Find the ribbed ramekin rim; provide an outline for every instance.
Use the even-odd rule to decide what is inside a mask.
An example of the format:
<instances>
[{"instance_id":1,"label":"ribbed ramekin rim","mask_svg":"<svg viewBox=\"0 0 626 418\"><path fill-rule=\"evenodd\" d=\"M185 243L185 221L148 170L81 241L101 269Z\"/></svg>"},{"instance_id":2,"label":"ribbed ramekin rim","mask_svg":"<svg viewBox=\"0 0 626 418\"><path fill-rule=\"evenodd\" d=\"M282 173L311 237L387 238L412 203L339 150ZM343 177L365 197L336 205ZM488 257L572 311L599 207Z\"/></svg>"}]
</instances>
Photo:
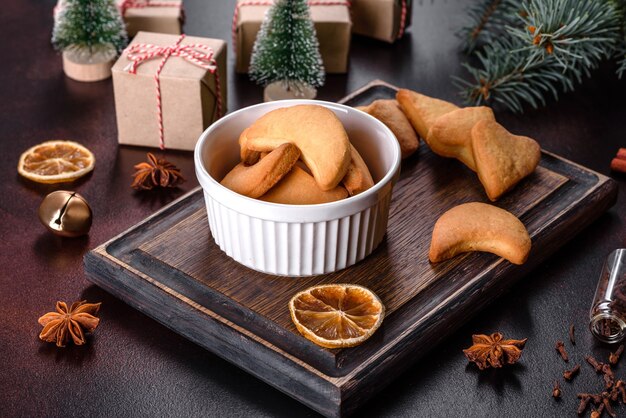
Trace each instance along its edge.
<instances>
[{"instance_id":1,"label":"ribbed ramekin rim","mask_svg":"<svg viewBox=\"0 0 626 418\"><path fill-rule=\"evenodd\" d=\"M241 195L223 186L206 171L202 158L202 150L207 139L212 131L216 129L219 124L226 123L231 119L242 113L261 107L265 107L276 102L261 103L243 108L228 114L212 124L201 134L194 151L194 160L196 175L200 184L211 196L222 204L233 207L217 197L221 195L238 202L238 205L258 205L262 207L291 211L304 210L308 211L345 208L352 206L359 206L362 201L370 199L372 195L376 194L389 183L399 174L401 159L401 153L399 144L395 136L389 128L379 120L364 112L346 105L326 101L301 99L281 100L285 106L303 104L316 104L331 107L339 108L345 111L357 112L383 130L387 137L391 138L390 145L393 149L393 161L392 166L374 186L362 193L335 202L307 205L293 205L267 202ZM359 211L364 210L372 205L367 205Z\"/></svg>"}]
</instances>

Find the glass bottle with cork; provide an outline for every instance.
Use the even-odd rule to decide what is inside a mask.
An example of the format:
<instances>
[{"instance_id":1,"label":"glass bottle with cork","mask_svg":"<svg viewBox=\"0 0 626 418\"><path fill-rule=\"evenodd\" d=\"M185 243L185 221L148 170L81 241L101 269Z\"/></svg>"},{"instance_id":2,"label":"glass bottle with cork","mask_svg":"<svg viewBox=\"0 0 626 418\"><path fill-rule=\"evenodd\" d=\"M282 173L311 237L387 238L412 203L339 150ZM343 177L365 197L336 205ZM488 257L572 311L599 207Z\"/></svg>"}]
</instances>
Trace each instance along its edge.
<instances>
[{"instance_id":1,"label":"glass bottle with cork","mask_svg":"<svg viewBox=\"0 0 626 418\"><path fill-rule=\"evenodd\" d=\"M615 343L622 340L626 335L626 249L618 249L610 253L603 267L590 312L590 329L593 335L600 340L607 343Z\"/></svg>"}]
</instances>

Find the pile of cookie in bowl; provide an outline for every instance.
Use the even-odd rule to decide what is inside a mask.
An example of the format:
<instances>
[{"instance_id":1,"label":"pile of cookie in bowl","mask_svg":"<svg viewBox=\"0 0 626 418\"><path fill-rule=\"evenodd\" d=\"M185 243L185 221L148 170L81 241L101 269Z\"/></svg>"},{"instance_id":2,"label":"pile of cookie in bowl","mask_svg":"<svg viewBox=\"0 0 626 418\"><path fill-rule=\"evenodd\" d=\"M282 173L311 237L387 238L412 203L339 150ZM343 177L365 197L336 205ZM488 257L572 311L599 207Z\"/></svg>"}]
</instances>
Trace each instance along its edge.
<instances>
[{"instance_id":1,"label":"pile of cookie in bowl","mask_svg":"<svg viewBox=\"0 0 626 418\"><path fill-rule=\"evenodd\" d=\"M400 160L415 154L421 137L433 152L446 158L456 158L476 174L489 200L494 202L536 169L540 159L540 147L534 139L511 134L497 122L491 109L484 107L461 107L408 90L399 90L395 100L377 100L356 110L346 106L310 100L286 101L260 104L233 113L214 124L203 134L196 148L196 170L204 192L211 232L216 242L225 253L247 267L269 274L297 277L329 273L348 267L368 256L381 242L386 230L393 185L399 177ZM469 251L491 252L515 264L524 264L530 252L531 241L525 226L515 215L494 205L481 202L468 202L451 208L441 215L433 226L429 257L431 263L438 263ZM317 285L296 295L290 304L292 318L304 337L326 347L347 347L363 341L342 334L341 330L355 329L354 321L362 321L367 339L383 321L384 305L368 288L356 289L350 284ZM341 300L356 292L376 305L375 313L351 317L347 311L341 315L322 309L332 299ZM317 329L314 325L330 314L328 326Z\"/></svg>"}]
</instances>

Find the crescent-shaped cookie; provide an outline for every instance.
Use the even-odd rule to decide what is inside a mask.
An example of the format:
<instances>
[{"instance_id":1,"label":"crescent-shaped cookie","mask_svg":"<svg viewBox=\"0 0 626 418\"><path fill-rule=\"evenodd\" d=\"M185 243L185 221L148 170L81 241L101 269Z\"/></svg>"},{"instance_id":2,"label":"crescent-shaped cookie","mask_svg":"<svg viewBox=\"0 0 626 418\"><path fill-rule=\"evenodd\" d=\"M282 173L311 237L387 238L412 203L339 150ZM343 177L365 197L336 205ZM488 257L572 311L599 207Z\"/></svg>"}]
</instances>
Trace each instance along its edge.
<instances>
[{"instance_id":1,"label":"crescent-shaped cookie","mask_svg":"<svg viewBox=\"0 0 626 418\"><path fill-rule=\"evenodd\" d=\"M476 166L473 155L471 145L471 132L474 125L481 119L496 121L493 112L489 107L482 106L480 107L467 107L454 110L439 117L434 121L429 130L425 140L433 152L444 157L457 158L472 170L476 172Z\"/></svg>"},{"instance_id":2,"label":"crescent-shaped cookie","mask_svg":"<svg viewBox=\"0 0 626 418\"><path fill-rule=\"evenodd\" d=\"M479 120L473 127L471 132L473 157L476 163L476 171L489 199L495 201L503 194L514 187L519 181L533 172L539 163L541 156L540 146L536 141L528 137L514 135L507 131L503 126L492 120Z\"/></svg>"},{"instance_id":3,"label":"crescent-shaped cookie","mask_svg":"<svg viewBox=\"0 0 626 418\"><path fill-rule=\"evenodd\" d=\"M419 143L419 139L415 131L397 101L392 99L380 99L374 101L367 106L356 107L358 109L364 111L382 122L394 133L400 145L402 158L406 158L412 155L418 149Z\"/></svg>"},{"instance_id":4,"label":"crescent-shaped cookie","mask_svg":"<svg viewBox=\"0 0 626 418\"><path fill-rule=\"evenodd\" d=\"M274 110L264 115L251 125L246 133L246 148L255 151L271 151L287 141L296 145L301 151L301 158L309 168L319 186L323 190L332 190L340 183L347 171L351 161L350 144L347 134L341 122L331 110L318 105L299 105Z\"/></svg>"},{"instance_id":5,"label":"crescent-shaped cookie","mask_svg":"<svg viewBox=\"0 0 626 418\"><path fill-rule=\"evenodd\" d=\"M459 109L456 105L442 100L429 97L410 90L400 89L397 94L396 98L402 110L409 120L413 127L422 139L426 139L430 128L438 117L455 110Z\"/></svg>"},{"instance_id":6,"label":"crescent-shaped cookie","mask_svg":"<svg viewBox=\"0 0 626 418\"><path fill-rule=\"evenodd\" d=\"M508 260L514 264L522 264L526 261L531 248L531 242L528 232L520 220L508 211L489 204L474 202L459 205L445 212L436 222L433 230L429 256L431 262L436 263L449 259L461 253L473 251L481 251L493 253Z\"/></svg>"},{"instance_id":7,"label":"crescent-shaped cookie","mask_svg":"<svg viewBox=\"0 0 626 418\"><path fill-rule=\"evenodd\" d=\"M240 135L239 139L240 151L240 156L243 163L247 165L253 165L258 161L260 157L260 152L251 150L247 146L247 133L250 128L246 128Z\"/></svg>"},{"instance_id":8,"label":"crescent-shaped cookie","mask_svg":"<svg viewBox=\"0 0 626 418\"><path fill-rule=\"evenodd\" d=\"M370 188L374 185L374 182L370 172L366 164L354 146L350 145L351 151L351 163L345 176L342 180L343 185L351 196L361 193Z\"/></svg>"},{"instance_id":9,"label":"crescent-shaped cookie","mask_svg":"<svg viewBox=\"0 0 626 418\"><path fill-rule=\"evenodd\" d=\"M224 178L221 182L222 185L240 194L253 198L258 198L262 196L284 177L289 172L299 159L300 155L299 149L294 145L286 142L271 152L265 157L252 166L247 166L243 162L236 165Z\"/></svg>"},{"instance_id":10,"label":"crescent-shaped cookie","mask_svg":"<svg viewBox=\"0 0 626 418\"><path fill-rule=\"evenodd\" d=\"M302 205L327 203L343 199L348 197L348 193L345 188L338 186L328 191L321 190L313 177L296 164L287 175L264 195L260 197L260 200L276 203Z\"/></svg>"}]
</instances>

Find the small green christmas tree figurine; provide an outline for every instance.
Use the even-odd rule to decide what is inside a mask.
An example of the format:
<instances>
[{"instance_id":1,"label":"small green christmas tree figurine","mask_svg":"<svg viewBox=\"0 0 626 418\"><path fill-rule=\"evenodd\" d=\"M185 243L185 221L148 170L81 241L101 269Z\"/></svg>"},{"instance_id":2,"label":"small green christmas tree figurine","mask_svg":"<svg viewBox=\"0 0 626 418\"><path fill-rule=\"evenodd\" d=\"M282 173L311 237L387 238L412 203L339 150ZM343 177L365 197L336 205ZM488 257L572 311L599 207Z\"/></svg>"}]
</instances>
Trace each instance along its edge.
<instances>
[{"instance_id":1,"label":"small green christmas tree figurine","mask_svg":"<svg viewBox=\"0 0 626 418\"><path fill-rule=\"evenodd\" d=\"M128 40L124 24L114 0L64 0L62 7L56 16L52 37L52 43L57 50L63 51L64 69L67 75L80 81L92 81L109 77L112 61L123 49L127 45ZM88 74L83 74L86 70Z\"/></svg>"},{"instance_id":2,"label":"small green christmas tree figurine","mask_svg":"<svg viewBox=\"0 0 626 418\"><path fill-rule=\"evenodd\" d=\"M269 10L258 34L252 51L249 73L251 79L262 85L279 82L286 91L295 91L296 95L303 95L307 89L323 86L325 75L315 29L311 20L307 0L277 0Z\"/></svg>"}]
</instances>

